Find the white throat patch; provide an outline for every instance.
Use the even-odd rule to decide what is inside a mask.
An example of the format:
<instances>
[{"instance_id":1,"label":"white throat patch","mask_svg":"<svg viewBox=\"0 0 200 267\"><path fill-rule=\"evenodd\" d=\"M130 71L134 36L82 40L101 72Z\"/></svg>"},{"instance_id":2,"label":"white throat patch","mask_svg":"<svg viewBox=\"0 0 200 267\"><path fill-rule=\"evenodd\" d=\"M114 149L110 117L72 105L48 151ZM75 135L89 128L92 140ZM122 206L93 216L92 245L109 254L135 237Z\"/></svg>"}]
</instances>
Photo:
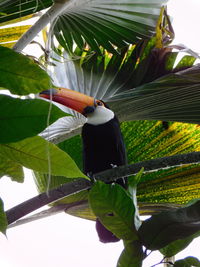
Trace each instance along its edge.
<instances>
[{"instance_id":1,"label":"white throat patch","mask_svg":"<svg viewBox=\"0 0 200 267\"><path fill-rule=\"evenodd\" d=\"M87 115L87 122L88 124L97 125L103 124L109 121L114 118L114 112L111 110L103 106L97 106L95 109L95 111Z\"/></svg>"}]
</instances>

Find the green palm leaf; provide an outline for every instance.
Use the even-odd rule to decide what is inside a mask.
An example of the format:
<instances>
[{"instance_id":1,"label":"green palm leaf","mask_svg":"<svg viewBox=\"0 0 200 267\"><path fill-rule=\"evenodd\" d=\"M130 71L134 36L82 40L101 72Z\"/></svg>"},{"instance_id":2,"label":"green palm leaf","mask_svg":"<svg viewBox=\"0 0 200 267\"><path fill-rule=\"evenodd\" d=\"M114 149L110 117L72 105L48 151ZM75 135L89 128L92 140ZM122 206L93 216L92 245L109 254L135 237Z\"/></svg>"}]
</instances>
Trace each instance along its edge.
<instances>
[{"instance_id":1,"label":"green palm leaf","mask_svg":"<svg viewBox=\"0 0 200 267\"><path fill-rule=\"evenodd\" d=\"M116 53L116 47L121 48L127 46L127 43L132 43L142 38L144 39L152 36L155 31L156 24L160 15L160 10L162 5L166 4L167 0L154 0L148 1L128 0L124 1L120 0L111 1L101 0L95 0L91 1L77 1L75 5L66 8L53 25L52 30L60 44L71 53L73 50L74 42L80 49L84 49L88 44L92 50L101 54L100 45L112 53Z\"/></svg>"},{"instance_id":2,"label":"green palm leaf","mask_svg":"<svg viewBox=\"0 0 200 267\"><path fill-rule=\"evenodd\" d=\"M33 14L37 12L46 8L47 8L53 4L53 1L51 0L45 0L41 1L33 0L2 0L0 3L0 12L1 10L0 17L0 23L8 21L28 15Z\"/></svg>"}]
</instances>

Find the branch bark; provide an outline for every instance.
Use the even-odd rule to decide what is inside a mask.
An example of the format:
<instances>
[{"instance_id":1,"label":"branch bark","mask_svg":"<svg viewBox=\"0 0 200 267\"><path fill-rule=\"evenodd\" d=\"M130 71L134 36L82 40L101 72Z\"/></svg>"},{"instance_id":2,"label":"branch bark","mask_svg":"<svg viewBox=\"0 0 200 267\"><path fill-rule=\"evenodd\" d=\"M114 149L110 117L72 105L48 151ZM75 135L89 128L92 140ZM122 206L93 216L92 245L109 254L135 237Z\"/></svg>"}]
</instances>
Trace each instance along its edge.
<instances>
[{"instance_id":1,"label":"branch bark","mask_svg":"<svg viewBox=\"0 0 200 267\"><path fill-rule=\"evenodd\" d=\"M144 168L144 172L148 172L180 166L186 164L196 164L200 163L200 152L193 152L191 153L160 158L141 162L125 166L116 167L94 175L93 178L96 180L100 180L108 183L116 180L123 177L133 175L139 172L142 167ZM26 215L46 205L70 195L88 189L92 186L92 182L86 179L82 178L78 178L70 183L64 184L57 188L49 191L48 193L42 193L37 196L26 201L12 208L6 212L8 224L10 224L16 221Z\"/></svg>"}]
</instances>

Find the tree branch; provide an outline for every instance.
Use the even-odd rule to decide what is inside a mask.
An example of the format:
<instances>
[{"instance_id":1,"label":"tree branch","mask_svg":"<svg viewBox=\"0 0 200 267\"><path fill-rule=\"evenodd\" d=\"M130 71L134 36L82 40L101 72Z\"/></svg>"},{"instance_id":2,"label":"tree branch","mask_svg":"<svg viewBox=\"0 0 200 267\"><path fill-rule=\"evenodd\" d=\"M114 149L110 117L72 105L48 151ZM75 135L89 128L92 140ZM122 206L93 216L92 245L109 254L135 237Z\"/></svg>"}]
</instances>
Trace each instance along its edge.
<instances>
[{"instance_id":1,"label":"tree branch","mask_svg":"<svg viewBox=\"0 0 200 267\"><path fill-rule=\"evenodd\" d=\"M88 180L83 178L80 178L70 182L62 185L55 189L51 190L47 193L42 193L37 196L30 199L8 210L6 213L8 224L8 225L14 222L24 216L46 205L70 195L76 192L76 193L90 188L92 183Z\"/></svg>"},{"instance_id":2,"label":"tree branch","mask_svg":"<svg viewBox=\"0 0 200 267\"><path fill-rule=\"evenodd\" d=\"M13 223L8 226L8 229L21 225L45 218L62 212L66 211L71 208L73 207L77 207L77 205L88 205L88 201L87 200L83 200L81 201L65 204L60 204L49 208L37 213L24 218L24 219L17 220L17 221Z\"/></svg>"},{"instance_id":3,"label":"tree branch","mask_svg":"<svg viewBox=\"0 0 200 267\"><path fill-rule=\"evenodd\" d=\"M200 163L200 152L191 152L191 153L175 155L173 156L158 158L150 160L144 161L129 165L125 166L119 166L119 167L107 170L94 175L95 180L103 180L104 182L113 181L119 178L136 174L142 169L140 168L144 168L144 174L145 172L149 172L156 171L162 169L167 169L173 167L177 167L186 164L196 164Z\"/></svg>"},{"instance_id":4,"label":"tree branch","mask_svg":"<svg viewBox=\"0 0 200 267\"><path fill-rule=\"evenodd\" d=\"M133 175L139 172L142 167L144 168L144 172L148 172L180 166L186 164L196 164L200 163L200 152L193 152L191 153L160 158L141 162L125 166L116 167L94 175L93 178L97 180L101 180L105 182L111 182L123 177ZM26 201L12 208L6 212L8 223L9 225L24 216L46 205L70 195L90 188L93 185L90 181L83 178L78 178L71 182L62 185L55 189L51 190L47 193L42 193L37 196Z\"/></svg>"}]
</instances>

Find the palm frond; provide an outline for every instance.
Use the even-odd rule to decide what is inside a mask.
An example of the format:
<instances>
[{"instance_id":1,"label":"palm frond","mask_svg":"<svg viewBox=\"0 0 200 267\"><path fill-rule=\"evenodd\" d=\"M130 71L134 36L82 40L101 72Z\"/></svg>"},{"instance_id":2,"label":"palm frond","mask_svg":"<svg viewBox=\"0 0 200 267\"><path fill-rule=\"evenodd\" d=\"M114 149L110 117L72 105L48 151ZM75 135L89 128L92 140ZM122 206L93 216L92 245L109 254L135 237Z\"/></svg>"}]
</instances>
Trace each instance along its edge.
<instances>
[{"instance_id":1,"label":"palm frond","mask_svg":"<svg viewBox=\"0 0 200 267\"><path fill-rule=\"evenodd\" d=\"M49 7L53 4L53 1L51 0L45 0L41 1L35 0L5 0L0 2L0 11L1 9L0 18L0 23L9 21L15 19L23 17L28 15L33 14L39 11Z\"/></svg>"},{"instance_id":2,"label":"palm frond","mask_svg":"<svg viewBox=\"0 0 200 267\"><path fill-rule=\"evenodd\" d=\"M23 26L19 26L3 28L0 29L0 45L5 46L10 48L14 47L13 46L16 42L22 35L25 32L32 26L30 25L25 25Z\"/></svg>"},{"instance_id":3,"label":"palm frond","mask_svg":"<svg viewBox=\"0 0 200 267\"><path fill-rule=\"evenodd\" d=\"M61 46L62 46L69 52L73 52L74 42L81 50L88 46L94 51L101 54L100 45L112 53L116 53L116 47L121 49L129 44L139 40L141 38L146 39L150 38L155 32L156 25L160 16L160 11L162 6L167 3L167 0L145 0L141 1L135 0L129 1L131 0L112 0L108 1L104 0L95 0L91 1L87 0L88 1L76 1L75 4L65 9L52 26L52 32L56 37Z\"/></svg>"}]
</instances>

